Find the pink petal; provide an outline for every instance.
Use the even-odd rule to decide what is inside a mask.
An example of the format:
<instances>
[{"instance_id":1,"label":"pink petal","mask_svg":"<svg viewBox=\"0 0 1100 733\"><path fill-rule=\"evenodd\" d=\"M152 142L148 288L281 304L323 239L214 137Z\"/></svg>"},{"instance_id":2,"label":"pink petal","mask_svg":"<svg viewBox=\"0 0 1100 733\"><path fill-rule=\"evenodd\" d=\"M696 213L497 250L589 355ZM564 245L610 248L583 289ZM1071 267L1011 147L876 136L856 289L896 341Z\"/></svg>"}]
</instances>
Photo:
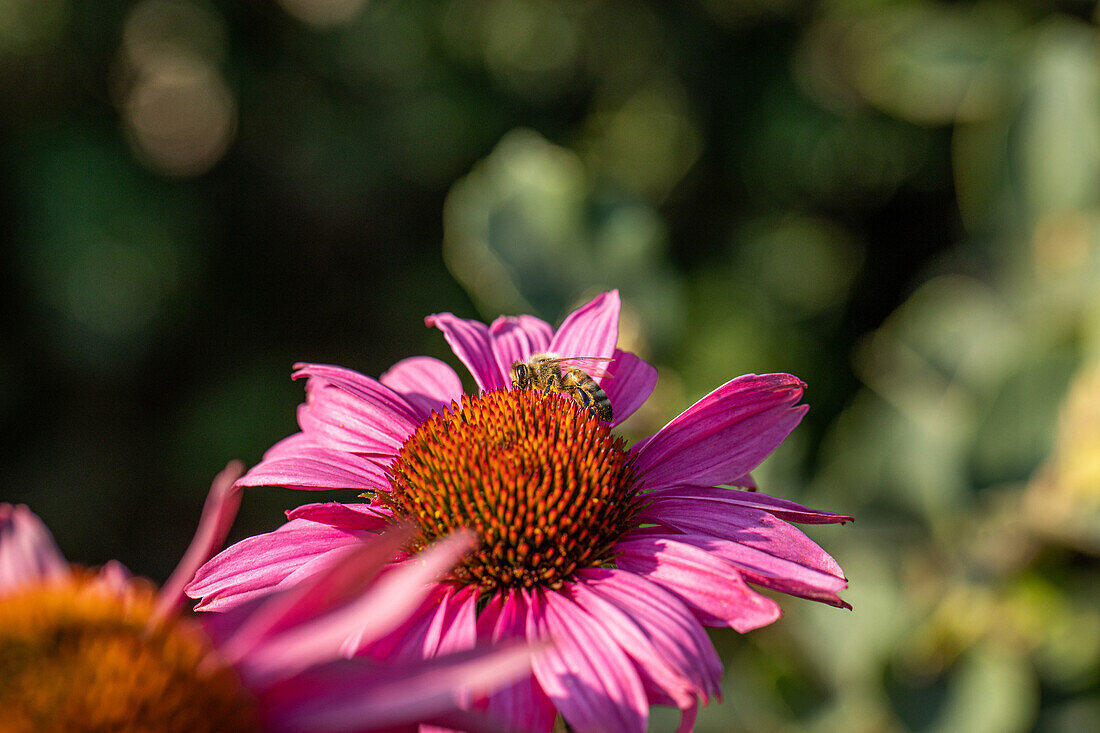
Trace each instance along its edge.
<instances>
[{"instance_id":1,"label":"pink petal","mask_svg":"<svg viewBox=\"0 0 1100 733\"><path fill-rule=\"evenodd\" d=\"M317 664L344 656L387 633L407 617L421 602L433 587L432 581L451 569L476 543L476 537L467 532L459 532L436 543L410 561L385 574L366 591L350 602L326 614L289 628L251 652L239 665L242 675L253 682L282 678Z\"/></svg>"},{"instance_id":2,"label":"pink petal","mask_svg":"<svg viewBox=\"0 0 1100 733\"><path fill-rule=\"evenodd\" d=\"M287 520L304 519L338 528L377 531L385 529L393 523L392 511L383 505L367 504L347 504L336 502L323 502L303 505L285 512Z\"/></svg>"},{"instance_id":3,"label":"pink petal","mask_svg":"<svg viewBox=\"0 0 1100 733\"><path fill-rule=\"evenodd\" d=\"M258 595L267 593L307 561L337 550L341 547L361 542L363 538L369 536L366 532L336 528L300 519L296 519L269 533L246 538L220 553L200 568L193 579L184 589L190 598L202 598L195 610L224 611L241 604Z\"/></svg>"},{"instance_id":4,"label":"pink petal","mask_svg":"<svg viewBox=\"0 0 1100 733\"><path fill-rule=\"evenodd\" d=\"M112 595L124 596L132 586L133 575L122 563L112 559L103 565L96 573L95 580L98 585Z\"/></svg>"},{"instance_id":5,"label":"pink petal","mask_svg":"<svg viewBox=\"0 0 1100 733\"><path fill-rule=\"evenodd\" d=\"M239 461L232 461L215 477L207 496L194 537L177 567L158 593L156 607L152 619L158 621L177 611L183 603L185 586L191 581L199 567L209 560L225 541L240 506L241 494L234 484L244 471L244 464Z\"/></svg>"},{"instance_id":6,"label":"pink petal","mask_svg":"<svg viewBox=\"0 0 1100 733\"><path fill-rule=\"evenodd\" d=\"M751 590L745 583L738 570L728 563L694 546L667 537L651 536L632 538L627 539L616 544L616 564L620 569L635 573L669 590L683 600L705 626L729 626L742 633L774 622L781 614L779 606L773 601Z\"/></svg>"},{"instance_id":7,"label":"pink petal","mask_svg":"<svg viewBox=\"0 0 1100 733\"><path fill-rule=\"evenodd\" d=\"M423 656L428 657L474 648L477 640L476 624L477 608L477 595L476 588L468 586L458 589L449 587L445 607L436 613L429 628Z\"/></svg>"},{"instance_id":8,"label":"pink petal","mask_svg":"<svg viewBox=\"0 0 1100 733\"><path fill-rule=\"evenodd\" d=\"M314 443L306 436L299 433L278 443L238 483L242 486L281 486L294 489L313 490L340 489L379 490L388 491L390 486L382 460L362 456L348 451L322 447ZM388 463L392 458L382 459ZM291 445L287 443L296 438Z\"/></svg>"},{"instance_id":9,"label":"pink petal","mask_svg":"<svg viewBox=\"0 0 1100 733\"><path fill-rule=\"evenodd\" d=\"M324 566L295 583L285 584L262 598L222 642L219 650L223 658L231 663L235 663L272 637L289 628L305 623L348 601L372 582L411 534L407 528L399 528L368 540L346 545L325 555L329 560Z\"/></svg>"},{"instance_id":10,"label":"pink petal","mask_svg":"<svg viewBox=\"0 0 1100 733\"><path fill-rule=\"evenodd\" d=\"M419 415L400 394L377 380L350 369L334 365L303 363L294 364L296 370L292 375L292 379L307 378L328 383L343 390L365 402L388 410L392 415L402 418L415 425L419 420Z\"/></svg>"},{"instance_id":11,"label":"pink petal","mask_svg":"<svg viewBox=\"0 0 1100 733\"><path fill-rule=\"evenodd\" d=\"M549 345L549 351L564 357L610 357L614 355L618 334L618 323L621 304L618 290L613 290L601 294L566 317L555 333Z\"/></svg>"},{"instance_id":12,"label":"pink petal","mask_svg":"<svg viewBox=\"0 0 1100 733\"><path fill-rule=\"evenodd\" d=\"M306 402L298 407L297 417L299 425L310 440L322 447L346 451L394 456L409 435L415 430L416 422L380 403L368 401L324 381L312 379L306 383Z\"/></svg>"},{"instance_id":13,"label":"pink petal","mask_svg":"<svg viewBox=\"0 0 1100 733\"><path fill-rule=\"evenodd\" d=\"M349 649L351 653L359 654L380 662L430 658L448 652L472 648L476 643L476 597L472 588L457 589L449 585L437 584L430 589L420 606L411 612L400 624L384 635Z\"/></svg>"},{"instance_id":14,"label":"pink petal","mask_svg":"<svg viewBox=\"0 0 1100 733\"><path fill-rule=\"evenodd\" d=\"M445 599L447 589L441 585L431 587L419 606L408 613L402 621L388 632L374 639L363 641L356 639L354 647L349 644L345 644L345 651L351 654L367 657L376 662L390 663L401 660L425 659L424 650L432 621Z\"/></svg>"},{"instance_id":15,"label":"pink petal","mask_svg":"<svg viewBox=\"0 0 1100 733\"><path fill-rule=\"evenodd\" d=\"M848 587L848 582L836 561L801 531L759 508L672 497L652 501L639 515L641 520L657 523L683 532L675 538L706 550L736 566L747 581L782 592L844 608L852 608L835 593Z\"/></svg>"},{"instance_id":16,"label":"pink petal","mask_svg":"<svg viewBox=\"0 0 1100 733\"><path fill-rule=\"evenodd\" d=\"M647 489L657 489L679 484L711 485L728 483L746 475L774 450L799 422L808 407L795 405L801 397L804 386L796 377L784 374L742 376L728 382L701 399L634 450Z\"/></svg>"},{"instance_id":17,"label":"pink petal","mask_svg":"<svg viewBox=\"0 0 1100 733\"><path fill-rule=\"evenodd\" d=\"M518 361L526 361L532 354L547 351L554 329L545 321L530 315L511 316L501 316L492 323L489 330L496 362L506 381L510 380L511 365Z\"/></svg>"},{"instance_id":18,"label":"pink petal","mask_svg":"<svg viewBox=\"0 0 1100 733\"><path fill-rule=\"evenodd\" d=\"M667 699L680 708L689 707L695 703L697 693L694 684L682 670L669 662L664 653L665 649L657 646L652 639L650 625L643 622L644 616L634 617L606 598L588 587L581 577L578 581L566 585L564 591L576 604L590 616L598 619L608 634L609 640L618 645L633 661L647 690L653 688L660 693L661 699Z\"/></svg>"},{"instance_id":19,"label":"pink petal","mask_svg":"<svg viewBox=\"0 0 1100 733\"><path fill-rule=\"evenodd\" d=\"M550 639L554 644L534 656L532 667L540 684L572 729L580 733L616 731L645 733L648 720L648 703L642 683L630 660L600 622L563 595L552 591L539 590L534 594L528 610L527 635L530 640Z\"/></svg>"},{"instance_id":20,"label":"pink petal","mask_svg":"<svg viewBox=\"0 0 1100 733\"><path fill-rule=\"evenodd\" d=\"M852 517L822 510L813 510L795 502L774 497L765 494L718 487L675 486L646 493L646 498L658 505L667 500L703 501L714 511L721 511L719 507L739 508L744 507L760 509L786 521L807 524L818 524L841 523L854 521Z\"/></svg>"},{"instance_id":21,"label":"pink petal","mask_svg":"<svg viewBox=\"0 0 1100 733\"><path fill-rule=\"evenodd\" d=\"M424 319L427 326L439 328L455 354L468 367L481 392L495 389L504 389L507 385L506 376L497 362L489 329L486 325L477 321L458 318L450 313L432 314Z\"/></svg>"},{"instance_id":22,"label":"pink petal","mask_svg":"<svg viewBox=\"0 0 1100 733\"><path fill-rule=\"evenodd\" d=\"M620 608L642 627L663 658L683 676L692 682L696 692L706 701L709 696L720 697L721 662L706 633L689 608L674 594L636 574L613 568L590 568L579 571L575 577L589 589Z\"/></svg>"},{"instance_id":23,"label":"pink petal","mask_svg":"<svg viewBox=\"0 0 1100 733\"><path fill-rule=\"evenodd\" d=\"M513 645L490 650L478 649L432 659L378 666L367 664L361 659L337 661L311 670L264 692L262 706L267 714L264 729L280 733L334 733L352 731L387 730L418 721L431 720L454 709L454 690L463 687L485 692L529 672L531 652L525 647ZM471 715L459 715L454 722L470 733L502 730L489 719L481 720Z\"/></svg>"},{"instance_id":24,"label":"pink petal","mask_svg":"<svg viewBox=\"0 0 1100 733\"><path fill-rule=\"evenodd\" d=\"M732 541L799 565L827 574L835 581L844 581L842 570L832 557L795 527L763 510L747 507L726 507L696 500L671 498L657 501L643 509L638 518L659 523L683 532L707 535Z\"/></svg>"},{"instance_id":25,"label":"pink petal","mask_svg":"<svg viewBox=\"0 0 1100 733\"><path fill-rule=\"evenodd\" d=\"M406 401L416 409L420 418L425 420L433 411L438 412L449 406L452 401L460 402L463 392L461 380L457 374L450 366L438 359L425 356L418 356L404 359L396 363L380 376L380 382L402 395Z\"/></svg>"},{"instance_id":26,"label":"pink petal","mask_svg":"<svg viewBox=\"0 0 1100 733\"><path fill-rule=\"evenodd\" d=\"M614 417L611 425L618 425L632 414L648 399L658 381L658 372L654 367L630 352L615 349L614 358L609 367L610 378L599 380L611 403Z\"/></svg>"},{"instance_id":27,"label":"pink petal","mask_svg":"<svg viewBox=\"0 0 1100 733\"><path fill-rule=\"evenodd\" d=\"M69 566L44 523L26 506L0 503L0 595L9 592L26 583L37 582L69 574Z\"/></svg>"},{"instance_id":28,"label":"pink petal","mask_svg":"<svg viewBox=\"0 0 1100 733\"><path fill-rule=\"evenodd\" d=\"M759 490L759 487L751 474L746 474L746 475L733 480L727 483L730 486L739 487L751 492L755 492Z\"/></svg>"},{"instance_id":29,"label":"pink petal","mask_svg":"<svg viewBox=\"0 0 1100 733\"><path fill-rule=\"evenodd\" d=\"M787 559L783 554L794 555L790 547L784 547L785 542L777 542L770 549L759 549L739 541L720 538L711 532L698 531L665 536L702 549L734 565L748 582L792 595L843 608L852 608L849 604L838 597L837 592L848 586L844 578L821 570L813 565L835 564L832 559L806 537L801 544L808 544L818 549L816 553L805 552L800 559ZM766 515L774 522L782 521Z\"/></svg>"},{"instance_id":30,"label":"pink petal","mask_svg":"<svg viewBox=\"0 0 1100 733\"><path fill-rule=\"evenodd\" d=\"M477 706L506 723L509 730L525 730L534 733L551 733L557 716L556 709L533 675L528 674L510 686L496 691ZM522 595L510 590L507 594L497 593L491 597L477 619L478 637L495 645L525 638L527 607Z\"/></svg>"}]
</instances>

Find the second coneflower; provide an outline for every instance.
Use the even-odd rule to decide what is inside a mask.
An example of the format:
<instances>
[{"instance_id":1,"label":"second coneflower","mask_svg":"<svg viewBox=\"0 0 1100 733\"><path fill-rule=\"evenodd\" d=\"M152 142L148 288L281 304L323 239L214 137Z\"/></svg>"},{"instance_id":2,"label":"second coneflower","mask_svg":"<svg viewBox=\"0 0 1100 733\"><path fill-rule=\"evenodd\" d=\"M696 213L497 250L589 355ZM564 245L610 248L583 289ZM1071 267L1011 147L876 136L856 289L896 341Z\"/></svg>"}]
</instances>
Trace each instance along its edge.
<instances>
[{"instance_id":1,"label":"second coneflower","mask_svg":"<svg viewBox=\"0 0 1100 733\"><path fill-rule=\"evenodd\" d=\"M374 659L404 660L506 639L553 640L535 659L531 677L474 703L523 730L550 731L558 713L577 731L646 731L650 704L675 705L683 711L681 730L691 729L699 702L719 694L721 666L702 626L727 626L743 632L774 622L781 615L777 603L751 589L752 584L838 606L846 581L837 562L788 522L833 523L851 518L728 486L751 486L750 472L781 443L803 416L801 380L785 374L739 376L716 389L651 436L629 447L612 429L645 402L657 380L656 370L632 353L617 349L619 297L609 291L572 313L557 330L531 316L503 317L488 325L443 314L429 317L472 373L479 389L476 395L464 395L458 374L438 360L420 356L401 361L377 380L341 367L301 364L295 376L306 377L306 401L297 412L301 431L274 446L240 483L310 489L350 488L374 492L370 504L312 503L288 513L290 521L276 531L244 540L207 563L187 590L207 610L232 610L256 595L308 575L344 546L371 532L378 517L414 525L413 551L458 528L473 529L480 547L433 589L413 619L383 639L367 642L351 638L348 646ZM591 395L553 389L513 389L513 366L541 353L587 358L615 378L593 377L610 402L611 421Z\"/></svg>"},{"instance_id":2,"label":"second coneflower","mask_svg":"<svg viewBox=\"0 0 1100 733\"><path fill-rule=\"evenodd\" d=\"M500 730L497 722L459 710L463 693L512 680L529 670L528 652L522 648L482 649L410 663L380 664L347 658L343 643L351 632L363 639L380 638L402 624L423 599L425 584L448 570L473 544L473 538L460 534L440 542L403 571L378 575L408 534L399 529L366 542L348 543L300 583L257 596L228 614L197 619L180 609L183 584L223 541L240 499L231 487L242 471L231 466L214 484L192 546L169 582L158 592L149 581L133 577L114 561L95 572L67 564L43 523L26 507L0 503L0 730L9 733L361 733L433 722L475 730Z\"/></svg>"}]
</instances>

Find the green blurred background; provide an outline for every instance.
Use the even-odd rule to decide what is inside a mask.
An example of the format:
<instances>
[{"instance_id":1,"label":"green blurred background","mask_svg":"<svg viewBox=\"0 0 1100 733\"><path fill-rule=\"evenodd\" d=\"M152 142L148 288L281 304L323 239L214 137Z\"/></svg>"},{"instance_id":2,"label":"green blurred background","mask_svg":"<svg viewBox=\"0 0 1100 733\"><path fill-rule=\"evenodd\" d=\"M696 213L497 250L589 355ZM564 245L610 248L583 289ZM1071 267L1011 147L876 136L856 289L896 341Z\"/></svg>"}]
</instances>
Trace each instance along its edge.
<instances>
[{"instance_id":1,"label":"green blurred background","mask_svg":"<svg viewBox=\"0 0 1100 733\"><path fill-rule=\"evenodd\" d=\"M294 360L342 363L373 375L411 353L454 359L421 317L439 310L482 319L528 311L553 321L602 288L623 291L623 341L662 369L654 398L623 430L640 437L734 374L788 370L808 381L809 418L757 475L764 491L858 517L854 525L810 529L849 573L851 613L787 598L783 621L750 635L714 634L727 663L725 703L704 710L699 731L1080 731L1100 729L1100 52L1094 2L701 0L667 2L506 0L282 0L275 2L0 0L0 487L0 499L26 502L47 520L70 559L94 565L116 557L135 571L162 581L190 538L209 479L231 457L256 462L265 447L292 431L301 388L287 379ZM248 493L234 538L276 527L282 510L315 497L274 489ZM673 716L656 713L652 730L671 730Z\"/></svg>"}]
</instances>

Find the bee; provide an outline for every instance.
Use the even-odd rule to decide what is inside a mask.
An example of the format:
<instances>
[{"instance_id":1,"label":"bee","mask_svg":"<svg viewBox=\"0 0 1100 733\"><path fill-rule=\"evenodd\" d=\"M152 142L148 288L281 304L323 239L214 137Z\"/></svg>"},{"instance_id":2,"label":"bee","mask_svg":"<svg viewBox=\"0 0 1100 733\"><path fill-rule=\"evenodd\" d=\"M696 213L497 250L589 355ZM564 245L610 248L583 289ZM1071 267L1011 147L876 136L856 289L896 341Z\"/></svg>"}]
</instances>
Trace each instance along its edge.
<instances>
[{"instance_id":1,"label":"bee","mask_svg":"<svg viewBox=\"0 0 1100 733\"><path fill-rule=\"evenodd\" d=\"M539 389L544 393L566 393L580 406L588 409L591 414L604 421L612 421L612 406L606 393L589 374L575 364L586 364L611 360L603 357L576 357L564 358L546 353L533 354L527 361L517 361L510 368L513 389Z\"/></svg>"}]
</instances>

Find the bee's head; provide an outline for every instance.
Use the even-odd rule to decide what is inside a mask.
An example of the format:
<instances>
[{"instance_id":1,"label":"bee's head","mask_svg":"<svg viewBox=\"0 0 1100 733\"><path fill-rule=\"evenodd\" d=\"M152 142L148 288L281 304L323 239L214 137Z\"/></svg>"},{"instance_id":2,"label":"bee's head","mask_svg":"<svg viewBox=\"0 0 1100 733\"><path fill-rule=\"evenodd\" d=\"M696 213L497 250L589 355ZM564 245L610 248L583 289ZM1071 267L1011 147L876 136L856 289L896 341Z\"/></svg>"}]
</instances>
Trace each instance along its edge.
<instances>
[{"instance_id":1,"label":"bee's head","mask_svg":"<svg viewBox=\"0 0 1100 733\"><path fill-rule=\"evenodd\" d=\"M530 368L523 362L515 362L511 368L511 380L513 388L518 389L526 389L530 387L532 375Z\"/></svg>"}]
</instances>

